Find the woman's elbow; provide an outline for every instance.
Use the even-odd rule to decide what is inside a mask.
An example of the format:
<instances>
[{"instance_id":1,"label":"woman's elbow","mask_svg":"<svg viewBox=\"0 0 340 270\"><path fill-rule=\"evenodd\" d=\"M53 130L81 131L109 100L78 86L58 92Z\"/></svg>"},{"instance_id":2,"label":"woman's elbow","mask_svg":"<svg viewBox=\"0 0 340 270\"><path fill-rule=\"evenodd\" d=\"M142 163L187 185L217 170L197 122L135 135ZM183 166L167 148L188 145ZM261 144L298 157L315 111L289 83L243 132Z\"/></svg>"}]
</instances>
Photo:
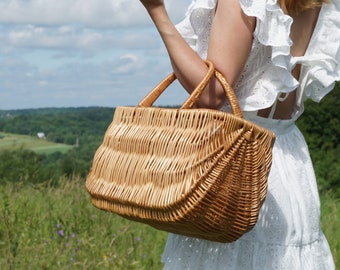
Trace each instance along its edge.
<instances>
[{"instance_id":1,"label":"woman's elbow","mask_svg":"<svg viewBox=\"0 0 340 270\"><path fill-rule=\"evenodd\" d=\"M225 104L226 100L226 95L223 90L223 92L213 93L202 93L201 97L199 99L196 104L197 107L201 108L214 109L218 109L222 107Z\"/></svg>"}]
</instances>

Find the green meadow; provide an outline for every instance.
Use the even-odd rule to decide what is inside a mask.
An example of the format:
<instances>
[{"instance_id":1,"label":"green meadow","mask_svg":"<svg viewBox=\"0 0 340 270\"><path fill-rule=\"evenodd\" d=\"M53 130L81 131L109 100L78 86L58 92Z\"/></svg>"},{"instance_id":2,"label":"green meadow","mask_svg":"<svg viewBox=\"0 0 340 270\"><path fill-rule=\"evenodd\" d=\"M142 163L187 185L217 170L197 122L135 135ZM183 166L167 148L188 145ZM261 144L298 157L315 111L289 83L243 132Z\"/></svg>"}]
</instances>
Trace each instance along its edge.
<instances>
[{"instance_id":1,"label":"green meadow","mask_svg":"<svg viewBox=\"0 0 340 270\"><path fill-rule=\"evenodd\" d=\"M42 138L38 138L37 136L16 134L0 132L0 150L4 150L23 149L30 150L40 154L50 154L56 152L65 153L74 147L74 146L61 143L56 143L48 141Z\"/></svg>"},{"instance_id":2,"label":"green meadow","mask_svg":"<svg viewBox=\"0 0 340 270\"><path fill-rule=\"evenodd\" d=\"M84 187L84 180L75 176L73 179L62 178L58 187L53 187L46 183L39 185L12 184L0 185L0 269L4 270L17 269L115 269L142 269L149 270L162 268L160 258L167 234L155 230L145 225L134 223L109 213L97 209L91 205L88 195Z\"/></svg>"},{"instance_id":3,"label":"green meadow","mask_svg":"<svg viewBox=\"0 0 340 270\"><path fill-rule=\"evenodd\" d=\"M113 269L121 270L138 269L150 270L162 269L161 256L166 239L166 233L155 230L145 225L128 221L113 214L98 210L90 204L89 197L84 187L84 179L77 177L61 179L57 188L46 183L38 185L25 185L24 183L0 185L0 265L2 270L21 269ZM322 227L329 241L336 263L340 267L340 232L338 228L339 221L340 202L326 194L322 199Z\"/></svg>"}]
</instances>

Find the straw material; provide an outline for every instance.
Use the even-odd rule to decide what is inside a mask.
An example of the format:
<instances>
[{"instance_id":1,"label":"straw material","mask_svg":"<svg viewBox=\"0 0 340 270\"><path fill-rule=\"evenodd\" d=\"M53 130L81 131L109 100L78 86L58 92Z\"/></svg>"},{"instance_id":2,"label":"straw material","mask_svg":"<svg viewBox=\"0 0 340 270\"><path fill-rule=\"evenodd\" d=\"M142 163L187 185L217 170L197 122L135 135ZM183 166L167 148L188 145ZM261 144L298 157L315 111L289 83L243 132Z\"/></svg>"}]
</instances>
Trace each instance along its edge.
<instances>
[{"instance_id":1,"label":"straw material","mask_svg":"<svg viewBox=\"0 0 340 270\"><path fill-rule=\"evenodd\" d=\"M271 164L273 143L275 139L274 134L269 131L243 119L235 96L231 88L222 75L215 70L211 62L207 62L209 69L208 74L180 109L156 108L150 107L163 91L175 78L173 74L160 83L137 107L117 107L113 120L106 133L103 142L96 152L91 170L86 181L86 187L91 196L92 202L98 208L115 213L131 220L148 224L158 229L174 233L220 242L233 242L256 225L259 211L267 193L267 180ZM208 109L190 109L213 74L222 82L234 114Z\"/></svg>"}]
</instances>

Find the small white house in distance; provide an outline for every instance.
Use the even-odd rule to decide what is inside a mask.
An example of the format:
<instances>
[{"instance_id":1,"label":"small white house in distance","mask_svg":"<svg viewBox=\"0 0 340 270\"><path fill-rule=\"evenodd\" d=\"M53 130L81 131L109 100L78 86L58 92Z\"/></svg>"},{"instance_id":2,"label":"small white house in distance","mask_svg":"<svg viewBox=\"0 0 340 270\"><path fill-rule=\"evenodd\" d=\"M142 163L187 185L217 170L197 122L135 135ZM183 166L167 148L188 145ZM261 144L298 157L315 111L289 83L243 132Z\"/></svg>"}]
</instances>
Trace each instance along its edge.
<instances>
[{"instance_id":1,"label":"small white house in distance","mask_svg":"<svg viewBox=\"0 0 340 270\"><path fill-rule=\"evenodd\" d=\"M46 139L45 134L44 132L38 132L37 135L38 138L41 139Z\"/></svg>"}]
</instances>

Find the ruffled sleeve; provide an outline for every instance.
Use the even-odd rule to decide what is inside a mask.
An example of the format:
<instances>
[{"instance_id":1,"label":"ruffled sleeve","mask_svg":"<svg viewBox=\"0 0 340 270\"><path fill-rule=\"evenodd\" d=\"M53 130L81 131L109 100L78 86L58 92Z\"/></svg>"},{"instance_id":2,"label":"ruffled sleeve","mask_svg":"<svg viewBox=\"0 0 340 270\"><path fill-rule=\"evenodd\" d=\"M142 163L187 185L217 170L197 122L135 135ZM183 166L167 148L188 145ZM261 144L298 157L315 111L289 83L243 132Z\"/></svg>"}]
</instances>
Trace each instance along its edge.
<instances>
[{"instance_id":1,"label":"ruffled sleeve","mask_svg":"<svg viewBox=\"0 0 340 270\"><path fill-rule=\"evenodd\" d=\"M298 57L294 59L297 64L301 63L302 67L300 78L300 86L298 90L298 103L302 105L304 100L309 99L318 102L335 87L335 82L340 80L340 2L336 0L332 0L323 6L320 12L318 21L313 33L312 37L304 57Z\"/></svg>"},{"instance_id":2,"label":"ruffled sleeve","mask_svg":"<svg viewBox=\"0 0 340 270\"><path fill-rule=\"evenodd\" d=\"M183 21L176 25L177 30L181 33L182 36L194 51L195 51L200 55L202 59L206 59L207 55L208 43L210 32L212 22L215 11L217 0L193 0L189 6Z\"/></svg>"}]
</instances>

